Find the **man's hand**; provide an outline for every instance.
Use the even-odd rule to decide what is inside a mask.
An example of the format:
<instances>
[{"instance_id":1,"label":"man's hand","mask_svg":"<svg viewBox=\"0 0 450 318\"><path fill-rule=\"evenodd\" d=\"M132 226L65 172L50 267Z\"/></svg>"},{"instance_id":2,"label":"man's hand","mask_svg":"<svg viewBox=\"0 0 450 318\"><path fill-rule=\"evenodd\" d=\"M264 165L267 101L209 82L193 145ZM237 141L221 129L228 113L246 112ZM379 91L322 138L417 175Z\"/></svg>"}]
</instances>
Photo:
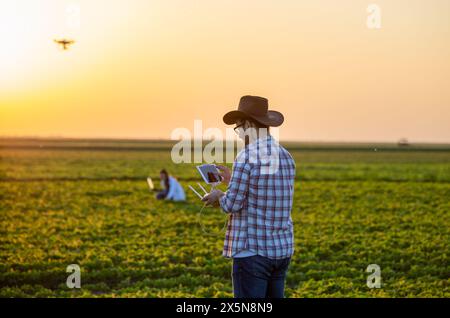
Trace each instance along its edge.
<instances>
[{"instance_id":1,"label":"man's hand","mask_svg":"<svg viewBox=\"0 0 450 318\"><path fill-rule=\"evenodd\" d=\"M229 168L225 166L217 165L216 164L216 168L220 170L220 173L219 173L222 178L222 182L227 185L229 184L231 177L231 172Z\"/></svg>"},{"instance_id":2,"label":"man's hand","mask_svg":"<svg viewBox=\"0 0 450 318\"><path fill-rule=\"evenodd\" d=\"M209 193L205 195L202 199L202 201L206 202L207 206L219 206L219 200L224 194L222 191L214 189Z\"/></svg>"}]
</instances>

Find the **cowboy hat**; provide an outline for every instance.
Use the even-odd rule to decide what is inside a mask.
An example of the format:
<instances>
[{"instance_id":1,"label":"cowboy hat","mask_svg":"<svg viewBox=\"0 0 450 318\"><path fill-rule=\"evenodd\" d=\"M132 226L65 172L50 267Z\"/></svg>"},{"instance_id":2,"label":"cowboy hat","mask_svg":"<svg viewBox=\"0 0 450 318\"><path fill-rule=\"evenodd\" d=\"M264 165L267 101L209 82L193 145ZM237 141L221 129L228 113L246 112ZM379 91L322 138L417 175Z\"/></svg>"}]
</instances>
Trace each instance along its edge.
<instances>
[{"instance_id":1,"label":"cowboy hat","mask_svg":"<svg viewBox=\"0 0 450 318\"><path fill-rule=\"evenodd\" d=\"M231 125L236 123L240 119L245 119L250 118L264 125L276 127L281 125L284 121L284 117L279 111L268 110L268 101L266 98L257 96L246 95L241 97L238 107L238 110L228 112L223 116L223 120L225 124Z\"/></svg>"}]
</instances>

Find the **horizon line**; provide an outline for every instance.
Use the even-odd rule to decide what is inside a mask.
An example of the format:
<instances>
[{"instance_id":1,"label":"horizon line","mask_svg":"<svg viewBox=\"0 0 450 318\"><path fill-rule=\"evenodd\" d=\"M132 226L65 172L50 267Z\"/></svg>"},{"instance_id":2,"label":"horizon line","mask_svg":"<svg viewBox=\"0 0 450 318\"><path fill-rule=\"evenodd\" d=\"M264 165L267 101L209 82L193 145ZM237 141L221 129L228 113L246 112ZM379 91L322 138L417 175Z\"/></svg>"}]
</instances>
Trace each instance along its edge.
<instances>
[{"instance_id":1,"label":"horizon line","mask_svg":"<svg viewBox=\"0 0 450 318\"><path fill-rule=\"evenodd\" d=\"M84 137L80 136L47 135L0 135L0 139L41 139L54 140L58 139L63 140L99 140L112 141L116 140L127 141L168 141L176 142L182 139L173 140L173 139L158 137L129 137L93 136ZM436 141L414 140L403 137L396 140L345 140L330 140L296 139L280 139L279 142L308 143L320 143L343 144L349 143L364 144L397 144L403 140L405 140L410 144L425 144L446 145L450 145L450 141ZM214 141L210 139L202 139L202 141ZM234 139L228 139L224 138L223 141L230 140L236 140ZM200 140L196 139L192 138L192 140Z\"/></svg>"}]
</instances>

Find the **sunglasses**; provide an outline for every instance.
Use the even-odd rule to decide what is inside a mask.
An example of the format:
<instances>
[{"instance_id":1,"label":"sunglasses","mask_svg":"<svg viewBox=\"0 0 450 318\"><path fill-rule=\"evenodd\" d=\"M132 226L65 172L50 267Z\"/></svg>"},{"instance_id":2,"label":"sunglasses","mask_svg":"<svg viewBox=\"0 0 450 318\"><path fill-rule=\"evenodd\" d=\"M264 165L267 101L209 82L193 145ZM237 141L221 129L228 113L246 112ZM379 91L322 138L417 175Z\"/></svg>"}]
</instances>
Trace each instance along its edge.
<instances>
[{"instance_id":1,"label":"sunglasses","mask_svg":"<svg viewBox=\"0 0 450 318\"><path fill-rule=\"evenodd\" d=\"M238 130L239 128L244 126L244 123L240 124L233 128L236 134L240 133L239 132Z\"/></svg>"}]
</instances>

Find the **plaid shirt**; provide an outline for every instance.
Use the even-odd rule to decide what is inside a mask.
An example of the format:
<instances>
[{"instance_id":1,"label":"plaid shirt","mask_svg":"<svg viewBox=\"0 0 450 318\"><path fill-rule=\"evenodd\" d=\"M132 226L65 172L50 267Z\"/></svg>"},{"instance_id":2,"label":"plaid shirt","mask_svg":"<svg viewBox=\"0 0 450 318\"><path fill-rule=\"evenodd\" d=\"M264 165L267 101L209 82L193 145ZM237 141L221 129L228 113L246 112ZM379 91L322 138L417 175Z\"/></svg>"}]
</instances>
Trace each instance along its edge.
<instances>
[{"instance_id":1,"label":"plaid shirt","mask_svg":"<svg viewBox=\"0 0 450 318\"><path fill-rule=\"evenodd\" d=\"M272 259L278 259L290 257L294 252L293 223L291 217L291 212L293 200L295 169L295 163L289 152L270 136L252 142L239 152L234 163L231 179L226 193L219 201L221 207L229 216L228 224L224 243L223 256L231 257L243 250L248 250Z\"/></svg>"}]
</instances>

